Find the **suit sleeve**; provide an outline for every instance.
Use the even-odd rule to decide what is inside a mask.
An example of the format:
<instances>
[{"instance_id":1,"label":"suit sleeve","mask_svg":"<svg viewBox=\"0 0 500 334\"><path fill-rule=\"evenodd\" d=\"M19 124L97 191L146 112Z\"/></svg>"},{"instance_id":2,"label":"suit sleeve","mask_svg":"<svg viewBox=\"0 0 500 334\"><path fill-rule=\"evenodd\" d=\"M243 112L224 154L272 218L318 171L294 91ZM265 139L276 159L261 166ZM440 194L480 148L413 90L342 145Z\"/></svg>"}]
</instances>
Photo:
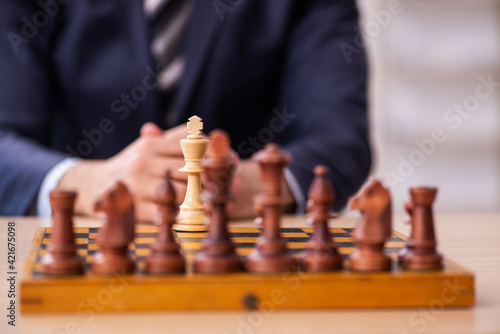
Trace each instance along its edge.
<instances>
[{"instance_id":1,"label":"suit sleeve","mask_svg":"<svg viewBox=\"0 0 500 334\"><path fill-rule=\"evenodd\" d=\"M59 13L52 17L45 13L36 1L20 0L6 0L0 12L0 89L0 215L26 215L34 205L39 188L44 176L56 163L64 158L64 154L48 149L50 142L50 125L53 117L51 105L55 95L53 91L55 76L51 73L50 54L54 26L63 13Z\"/></svg>"},{"instance_id":2,"label":"suit sleeve","mask_svg":"<svg viewBox=\"0 0 500 334\"><path fill-rule=\"evenodd\" d=\"M347 44L354 47L358 32L357 25L358 15L354 0L325 1L308 1L301 17L294 26L286 55L285 69L282 77L280 106L284 106L282 111L289 120L289 125L278 135L283 136L284 148L290 152L294 158L290 169L306 194L313 177L312 170L316 164L325 164L330 168L331 178L337 197L333 207L337 210L341 209L349 198L362 184L370 169L371 157L368 139L368 127L366 107L366 60L362 48L357 48L355 53L345 56L342 47Z\"/></svg>"}]
</instances>

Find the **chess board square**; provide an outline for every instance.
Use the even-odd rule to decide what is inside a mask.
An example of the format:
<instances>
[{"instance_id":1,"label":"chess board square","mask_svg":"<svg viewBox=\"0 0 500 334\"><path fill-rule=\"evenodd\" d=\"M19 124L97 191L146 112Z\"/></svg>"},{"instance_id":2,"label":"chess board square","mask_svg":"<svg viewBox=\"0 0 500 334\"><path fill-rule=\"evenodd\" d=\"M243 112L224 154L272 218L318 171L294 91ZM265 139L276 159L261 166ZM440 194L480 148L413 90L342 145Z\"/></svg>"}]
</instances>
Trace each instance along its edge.
<instances>
[{"instance_id":1,"label":"chess board square","mask_svg":"<svg viewBox=\"0 0 500 334\"><path fill-rule=\"evenodd\" d=\"M235 247L240 248L253 248L255 247L255 243L253 242L250 242L246 243L235 243Z\"/></svg>"},{"instance_id":2,"label":"chess board square","mask_svg":"<svg viewBox=\"0 0 500 334\"><path fill-rule=\"evenodd\" d=\"M397 241L399 242L386 242L385 244L385 248L397 248L397 249L401 248L405 246L405 242L401 241Z\"/></svg>"},{"instance_id":3,"label":"chess board square","mask_svg":"<svg viewBox=\"0 0 500 334\"><path fill-rule=\"evenodd\" d=\"M144 232L138 233L136 232L134 236L135 239L151 239L155 240L157 238L158 234L159 233L153 232Z\"/></svg>"},{"instance_id":4,"label":"chess board square","mask_svg":"<svg viewBox=\"0 0 500 334\"><path fill-rule=\"evenodd\" d=\"M136 245L145 245L149 247L156 241L157 237L158 236L150 237L137 237L137 235L133 243Z\"/></svg>"},{"instance_id":5,"label":"chess board square","mask_svg":"<svg viewBox=\"0 0 500 334\"><path fill-rule=\"evenodd\" d=\"M201 243L186 242L182 242L182 244L181 245L183 250L198 250L202 248L202 247Z\"/></svg>"},{"instance_id":6,"label":"chess board square","mask_svg":"<svg viewBox=\"0 0 500 334\"><path fill-rule=\"evenodd\" d=\"M282 229L282 234L285 233L304 233L303 229L301 228L284 228L286 229ZM259 229L262 233L263 229L263 228L259 228Z\"/></svg>"},{"instance_id":7,"label":"chess board square","mask_svg":"<svg viewBox=\"0 0 500 334\"><path fill-rule=\"evenodd\" d=\"M206 237L207 233L201 233L183 232L176 232L177 237L180 239L202 239Z\"/></svg>"},{"instance_id":8,"label":"chess board square","mask_svg":"<svg viewBox=\"0 0 500 334\"><path fill-rule=\"evenodd\" d=\"M297 256L304 250L301 248L288 248L287 251L289 254L296 256Z\"/></svg>"},{"instance_id":9,"label":"chess board square","mask_svg":"<svg viewBox=\"0 0 500 334\"><path fill-rule=\"evenodd\" d=\"M343 228L329 228L330 233L333 234L341 234L350 233L344 230L346 229ZM309 234L314 232L314 227L310 226L311 227L305 227L301 228L302 231Z\"/></svg>"},{"instance_id":10,"label":"chess board square","mask_svg":"<svg viewBox=\"0 0 500 334\"><path fill-rule=\"evenodd\" d=\"M82 232L74 232L74 238L86 239L88 237L88 233ZM50 239L51 237L51 233L46 231L44 234L43 238L46 239ZM48 231L48 228L47 229Z\"/></svg>"},{"instance_id":11,"label":"chess board square","mask_svg":"<svg viewBox=\"0 0 500 334\"><path fill-rule=\"evenodd\" d=\"M287 245L287 249L291 250L292 249L299 249L300 251L304 250L305 246L306 246L306 242L288 242Z\"/></svg>"},{"instance_id":12,"label":"chess board square","mask_svg":"<svg viewBox=\"0 0 500 334\"><path fill-rule=\"evenodd\" d=\"M147 257L148 256L151 254L151 249L149 248L144 248L142 249L136 249L135 252L135 256Z\"/></svg>"},{"instance_id":13,"label":"chess board square","mask_svg":"<svg viewBox=\"0 0 500 334\"><path fill-rule=\"evenodd\" d=\"M249 243L254 244L257 240L257 238L255 237L249 237L243 236L245 237L232 237L231 239L233 243Z\"/></svg>"},{"instance_id":14,"label":"chess board square","mask_svg":"<svg viewBox=\"0 0 500 334\"><path fill-rule=\"evenodd\" d=\"M306 233L302 232L282 232L281 235L284 238L309 238L309 237Z\"/></svg>"},{"instance_id":15,"label":"chess board square","mask_svg":"<svg viewBox=\"0 0 500 334\"><path fill-rule=\"evenodd\" d=\"M349 247L355 248L355 243L353 242L340 242L336 243L337 248L351 248Z\"/></svg>"},{"instance_id":16,"label":"chess board square","mask_svg":"<svg viewBox=\"0 0 500 334\"><path fill-rule=\"evenodd\" d=\"M236 251L237 254L241 256L248 256L253 250L253 248L237 248Z\"/></svg>"},{"instance_id":17,"label":"chess board square","mask_svg":"<svg viewBox=\"0 0 500 334\"><path fill-rule=\"evenodd\" d=\"M241 227L236 226L232 227L229 227L228 230L229 233L239 233L237 234L244 233L260 233L261 231L261 229L257 227Z\"/></svg>"},{"instance_id":18,"label":"chess board square","mask_svg":"<svg viewBox=\"0 0 500 334\"><path fill-rule=\"evenodd\" d=\"M354 242L353 238L351 237L332 237L333 241L337 243L346 243L346 242L350 243Z\"/></svg>"},{"instance_id":19,"label":"chess board square","mask_svg":"<svg viewBox=\"0 0 500 334\"><path fill-rule=\"evenodd\" d=\"M340 254L344 254L348 255L352 253L355 249L355 247L350 247L344 246L346 247L342 247L338 249L338 250Z\"/></svg>"},{"instance_id":20,"label":"chess board square","mask_svg":"<svg viewBox=\"0 0 500 334\"><path fill-rule=\"evenodd\" d=\"M386 241L390 242L405 242L404 240L394 235Z\"/></svg>"},{"instance_id":21,"label":"chess board square","mask_svg":"<svg viewBox=\"0 0 500 334\"><path fill-rule=\"evenodd\" d=\"M255 239L259 237L260 236L260 232L246 232L244 233L229 233L229 235L231 238L240 237L251 238L255 238Z\"/></svg>"},{"instance_id":22,"label":"chess board square","mask_svg":"<svg viewBox=\"0 0 500 334\"><path fill-rule=\"evenodd\" d=\"M80 248L76 250L77 252L77 254L88 254L89 251L88 248Z\"/></svg>"},{"instance_id":23,"label":"chess board square","mask_svg":"<svg viewBox=\"0 0 500 334\"><path fill-rule=\"evenodd\" d=\"M136 226L135 228L135 232L136 234L145 233L157 233L158 231L158 226Z\"/></svg>"}]
</instances>

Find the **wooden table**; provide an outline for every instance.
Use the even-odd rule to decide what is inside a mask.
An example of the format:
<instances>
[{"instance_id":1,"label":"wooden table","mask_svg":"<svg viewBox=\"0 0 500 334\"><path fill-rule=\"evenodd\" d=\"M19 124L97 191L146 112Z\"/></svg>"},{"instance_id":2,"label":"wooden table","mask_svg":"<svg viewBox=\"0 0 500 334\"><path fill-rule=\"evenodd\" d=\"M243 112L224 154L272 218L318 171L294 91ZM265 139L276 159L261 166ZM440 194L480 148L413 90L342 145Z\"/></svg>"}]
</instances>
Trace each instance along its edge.
<instances>
[{"instance_id":1,"label":"wooden table","mask_svg":"<svg viewBox=\"0 0 500 334\"><path fill-rule=\"evenodd\" d=\"M202 312L108 313L52 315L27 315L16 313L16 328L7 325L6 308L8 304L7 259L7 223L13 220L16 224L16 268L23 268L35 229L50 224L48 219L17 217L1 217L0 240L0 308L4 310L0 323L0 333L139 333L143 334L160 333L279 333L393 333L397 334L412 333L500 333L500 213L484 213L480 214L441 214L436 216L440 252L476 273L476 306L465 309L440 309L431 308L382 310L323 310L269 311L265 314L258 311ZM100 220L79 217L75 219L75 226L99 226ZM331 226L348 227L354 224L355 218L345 217L331 222ZM303 226L303 218L287 217L284 221L285 226ZM395 229L405 234L409 232L401 217L394 220ZM250 221L234 223L241 226L252 225Z\"/></svg>"}]
</instances>

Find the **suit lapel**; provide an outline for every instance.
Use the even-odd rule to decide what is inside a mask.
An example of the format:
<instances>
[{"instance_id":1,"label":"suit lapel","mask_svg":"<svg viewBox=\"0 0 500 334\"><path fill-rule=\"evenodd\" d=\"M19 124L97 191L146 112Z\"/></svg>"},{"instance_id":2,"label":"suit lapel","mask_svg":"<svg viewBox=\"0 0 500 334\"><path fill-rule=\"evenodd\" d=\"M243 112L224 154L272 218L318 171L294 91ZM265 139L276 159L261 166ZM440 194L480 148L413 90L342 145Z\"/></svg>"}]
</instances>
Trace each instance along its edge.
<instances>
[{"instance_id":1,"label":"suit lapel","mask_svg":"<svg viewBox=\"0 0 500 334\"><path fill-rule=\"evenodd\" d=\"M223 24L220 20L214 7L212 1L204 0L194 0L194 7L189 24L184 49L185 61L184 73L179 88L176 104L170 119L174 125L185 122L187 114L192 96L197 88L198 83L198 79L203 72L207 59L211 53Z\"/></svg>"}]
</instances>

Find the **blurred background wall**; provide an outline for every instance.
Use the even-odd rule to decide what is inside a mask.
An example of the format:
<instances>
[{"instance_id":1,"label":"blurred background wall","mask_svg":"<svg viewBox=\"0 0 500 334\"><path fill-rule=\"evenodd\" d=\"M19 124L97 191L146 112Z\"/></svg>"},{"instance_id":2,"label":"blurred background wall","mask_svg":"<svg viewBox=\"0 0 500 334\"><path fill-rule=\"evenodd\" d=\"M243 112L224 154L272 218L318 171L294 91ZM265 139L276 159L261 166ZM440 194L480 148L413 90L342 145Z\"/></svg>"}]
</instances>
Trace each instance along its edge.
<instances>
[{"instance_id":1,"label":"blurred background wall","mask_svg":"<svg viewBox=\"0 0 500 334\"><path fill-rule=\"evenodd\" d=\"M370 80L370 113L374 154L373 174L381 179L392 189L394 210L402 212L403 204L407 197L408 187L416 185L435 185L440 188L435 208L440 211L500 210L500 2L495 0L357 0L362 17L360 33L367 48L371 65ZM343 46L347 59L350 52L356 52L358 42L354 41Z\"/></svg>"}]
</instances>

